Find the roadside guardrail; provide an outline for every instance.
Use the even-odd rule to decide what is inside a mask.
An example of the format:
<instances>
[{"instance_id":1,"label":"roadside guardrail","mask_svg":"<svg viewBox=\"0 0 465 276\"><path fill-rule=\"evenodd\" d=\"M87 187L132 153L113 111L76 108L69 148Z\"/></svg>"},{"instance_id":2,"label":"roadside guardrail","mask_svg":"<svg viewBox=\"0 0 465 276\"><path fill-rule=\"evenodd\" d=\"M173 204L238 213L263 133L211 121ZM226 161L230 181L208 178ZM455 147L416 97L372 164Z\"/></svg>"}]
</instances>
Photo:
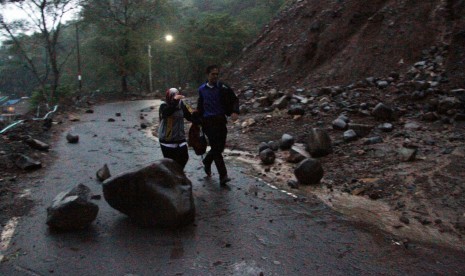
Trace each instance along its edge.
<instances>
[{"instance_id":1,"label":"roadside guardrail","mask_svg":"<svg viewBox=\"0 0 465 276\"><path fill-rule=\"evenodd\" d=\"M0 131L0 135L5 133L9 130L17 126L22 124L25 120L21 120L14 122L6 127ZM58 107L58 105L55 105L53 109L46 114L45 115L43 118L33 118L34 121L44 120L48 118L50 116L57 111Z\"/></svg>"}]
</instances>

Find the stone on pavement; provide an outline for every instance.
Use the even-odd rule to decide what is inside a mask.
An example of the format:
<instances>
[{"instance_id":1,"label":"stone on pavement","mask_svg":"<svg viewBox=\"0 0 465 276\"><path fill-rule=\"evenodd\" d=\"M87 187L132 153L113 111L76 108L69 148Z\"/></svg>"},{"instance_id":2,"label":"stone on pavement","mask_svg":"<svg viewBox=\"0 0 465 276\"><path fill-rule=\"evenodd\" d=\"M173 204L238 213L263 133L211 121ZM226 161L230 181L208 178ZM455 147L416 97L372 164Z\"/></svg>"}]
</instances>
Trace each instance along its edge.
<instances>
[{"instance_id":1,"label":"stone on pavement","mask_svg":"<svg viewBox=\"0 0 465 276\"><path fill-rule=\"evenodd\" d=\"M75 135L71 133L68 133L66 136L67 141L70 143L78 143L79 141L79 135Z\"/></svg>"},{"instance_id":2,"label":"stone on pavement","mask_svg":"<svg viewBox=\"0 0 465 276\"><path fill-rule=\"evenodd\" d=\"M103 184L103 191L104 197L110 206L130 217L136 223L142 226L151 226L174 227L186 225L194 221L195 217L195 209L191 182L186 176L180 167L171 159L164 158L148 165L142 168L128 171L106 180Z\"/></svg>"},{"instance_id":3,"label":"stone on pavement","mask_svg":"<svg viewBox=\"0 0 465 276\"><path fill-rule=\"evenodd\" d=\"M99 181L104 181L109 178L111 177L111 175L108 167L107 164L103 164L105 165L97 171L96 176Z\"/></svg>"},{"instance_id":4,"label":"stone on pavement","mask_svg":"<svg viewBox=\"0 0 465 276\"><path fill-rule=\"evenodd\" d=\"M99 209L97 205L89 201L90 195L90 189L81 183L74 188L67 192L62 192L55 197L51 206L47 208L47 219L46 223L52 228L63 230L79 230L87 227L94 221L97 216Z\"/></svg>"}]
</instances>

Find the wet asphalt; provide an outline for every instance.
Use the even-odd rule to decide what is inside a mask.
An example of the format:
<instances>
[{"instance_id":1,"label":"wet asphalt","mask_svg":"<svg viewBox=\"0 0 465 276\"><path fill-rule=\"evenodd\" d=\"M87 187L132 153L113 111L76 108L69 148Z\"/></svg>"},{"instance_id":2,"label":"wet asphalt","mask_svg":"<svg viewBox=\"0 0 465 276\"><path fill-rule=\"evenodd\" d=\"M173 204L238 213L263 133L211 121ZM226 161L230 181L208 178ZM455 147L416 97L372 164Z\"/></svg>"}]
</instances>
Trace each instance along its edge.
<instances>
[{"instance_id":1,"label":"wet asphalt","mask_svg":"<svg viewBox=\"0 0 465 276\"><path fill-rule=\"evenodd\" d=\"M57 159L49 166L33 173L28 177L29 194L36 204L30 214L20 218L8 247L1 249L4 259L0 266L0 275L465 275L464 253L428 245L403 243L390 236L364 225L356 224L330 209L316 199L295 197L273 188L247 173L249 168L233 158L227 160L229 174L233 179L227 188L220 188L216 173L210 180L204 176L199 157L192 152L185 173L192 182L196 208L196 219L193 225L180 229L141 228L133 224L126 216L111 208L104 199L101 186L94 176L97 170L107 163L112 176L149 163L162 157L158 143L148 131L140 129L141 113L148 122L158 113L149 106L157 106L159 102L146 100L110 104L94 107L94 113L81 115L79 122L69 123L69 131L80 136L79 144L67 144L65 131L53 146L52 153ZM101 200L93 200L100 208L97 218L89 229L68 233L56 233L46 226L46 209L58 193L67 190L80 183L87 185L95 195L102 195ZM112 117L116 122L107 122ZM114 115L121 112L120 118Z\"/></svg>"}]
</instances>

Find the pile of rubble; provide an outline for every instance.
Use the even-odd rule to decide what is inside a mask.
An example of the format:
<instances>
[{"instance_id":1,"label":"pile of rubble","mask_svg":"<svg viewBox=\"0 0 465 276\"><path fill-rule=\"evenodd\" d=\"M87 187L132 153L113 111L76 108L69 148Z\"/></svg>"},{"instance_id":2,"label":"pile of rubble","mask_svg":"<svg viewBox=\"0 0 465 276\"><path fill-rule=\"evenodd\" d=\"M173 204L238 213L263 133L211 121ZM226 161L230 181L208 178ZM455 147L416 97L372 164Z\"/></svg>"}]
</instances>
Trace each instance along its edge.
<instances>
[{"instance_id":1,"label":"pile of rubble","mask_svg":"<svg viewBox=\"0 0 465 276\"><path fill-rule=\"evenodd\" d=\"M318 165L309 166L308 158L317 160L324 172L322 182L329 192L336 191L385 202L394 210L400 213L398 229L415 219L423 225L432 225L441 232L447 232L459 235L465 234L465 218L462 210L465 203L465 188L463 184L465 160L465 89L461 87L447 88L448 81L443 62L448 50L447 44L424 51L423 59L415 63L406 74L393 72L384 78L370 77L345 86L306 88L290 87L281 91L273 88L272 77L259 80L240 89L242 121L230 128L231 147L241 149L260 152L257 156L264 166L261 176L266 177L275 184L286 183L295 188L299 187L298 169L305 162L309 170L306 179L313 172L318 175L321 171ZM283 163L274 161L279 158L289 165L291 173L287 174L282 172ZM320 182L321 176L318 180L299 184L314 184ZM247 143L244 134L253 142ZM293 146L282 146L290 141Z\"/></svg>"}]
</instances>

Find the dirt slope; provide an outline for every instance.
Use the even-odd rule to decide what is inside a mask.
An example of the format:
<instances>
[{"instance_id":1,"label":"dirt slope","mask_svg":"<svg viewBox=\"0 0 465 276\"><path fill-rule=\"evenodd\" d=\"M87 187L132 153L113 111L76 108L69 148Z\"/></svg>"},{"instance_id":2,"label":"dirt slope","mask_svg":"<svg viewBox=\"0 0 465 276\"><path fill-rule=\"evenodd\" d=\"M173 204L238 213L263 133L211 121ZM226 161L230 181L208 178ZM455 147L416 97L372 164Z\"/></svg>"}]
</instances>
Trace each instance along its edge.
<instances>
[{"instance_id":1,"label":"dirt slope","mask_svg":"<svg viewBox=\"0 0 465 276\"><path fill-rule=\"evenodd\" d=\"M287 7L268 25L257 39L245 49L242 56L226 69L225 81L232 85L241 100L241 121L230 125L229 148L257 152L259 143L280 140L284 133L292 135L298 143L307 145L312 128L322 129L331 136L333 152L319 159L326 173L319 187L299 186L295 193L316 195L337 210L409 240L418 240L446 245L464 250L465 220L464 206L465 200L464 168L465 164L465 0L442 0L409 1L399 0L347 1L298 0L289 2ZM285 189L296 165L288 161L289 151L276 151L277 158L273 165L264 166L256 155L258 175ZM382 103L390 107L395 115L391 118L377 118L374 114L375 107ZM344 132L362 127L366 129L354 140L346 140ZM336 128L333 122L341 116L348 118L349 126ZM406 148L415 150L417 155L406 161L402 154ZM380 127L385 123L391 124L392 130L386 132Z\"/></svg>"},{"instance_id":2,"label":"dirt slope","mask_svg":"<svg viewBox=\"0 0 465 276\"><path fill-rule=\"evenodd\" d=\"M393 71L404 72L421 57L423 50L427 50L432 46L450 45L451 51L445 62L451 86L464 86L465 46L465 0L433 0L417 1L383 0L362 1L358 0L338 1L308 0L289 1L288 6L267 26L256 40L244 50L243 55L233 65L226 78L233 84L245 84L252 81L268 80L280 87L297 86L307 88L328 85L341 85L369 77L383 77Z\"/></svg>"}]
</instances>

